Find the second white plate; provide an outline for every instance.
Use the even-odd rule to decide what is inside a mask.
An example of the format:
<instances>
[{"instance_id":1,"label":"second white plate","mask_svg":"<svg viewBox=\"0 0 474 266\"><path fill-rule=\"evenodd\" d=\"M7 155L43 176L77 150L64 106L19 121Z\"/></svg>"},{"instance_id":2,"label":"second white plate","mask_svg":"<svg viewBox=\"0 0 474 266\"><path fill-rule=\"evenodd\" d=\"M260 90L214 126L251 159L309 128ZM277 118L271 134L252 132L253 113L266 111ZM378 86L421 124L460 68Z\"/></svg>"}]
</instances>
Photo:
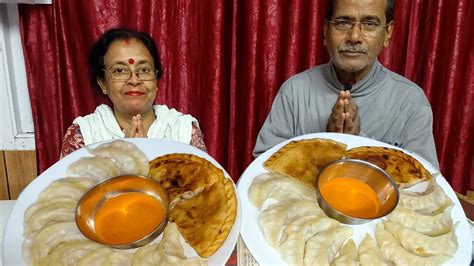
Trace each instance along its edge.
<instances>
[{"instance_id":1,"label":"second white plate","mask_svg":"<svg viewBox=\"0 0 474 266\"><path fill-rule=\"evenodd\" d=\"M238 183L238 191L240 196L242 209L242 223L241 234L246 246L260 265L280 264L286 264L281 258L279 252L271 247L266 241L258 225L258 218L260 211L258 208L251 204L248 198L248 190L254 178L260 174L269 172L263 168L263 163L274 153L289 142L293 140L316 138L321 138L330 139L344 143L348 145L348 149L361 146L380 146L398 149L399 148L377 141L370 139L347 134L327 133L316 133L301 136L291 139L277 145L264 153L253 161L241 176ZM456 230L456 234L458 241L458 250L452 258L445 264L458 264L467 265L471 262L472 240L468 223L464 212L454 192L443 176L438 175L437 182L454 203L451 214L454 223L459 222L459 225ZM357 245L367 233L374 235L375 225L381 220L377 219L368 223L360 225L350 225L354 230L353 238ZM437 170L430 163L415 154L404 151L417 159L431 174Z\"/></svg>"}]
</instances>

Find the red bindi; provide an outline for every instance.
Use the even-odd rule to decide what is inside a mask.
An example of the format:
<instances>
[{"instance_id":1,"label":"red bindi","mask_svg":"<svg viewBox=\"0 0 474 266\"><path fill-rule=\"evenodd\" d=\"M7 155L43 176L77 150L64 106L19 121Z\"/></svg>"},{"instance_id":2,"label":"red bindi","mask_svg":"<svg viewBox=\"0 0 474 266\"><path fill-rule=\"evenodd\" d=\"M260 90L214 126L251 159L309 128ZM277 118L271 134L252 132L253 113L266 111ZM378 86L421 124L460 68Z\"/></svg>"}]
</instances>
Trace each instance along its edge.
<instances>
[{"instance_id":1,"label":"red bindi","mask_svg":"<svg viewBox=\"0 0 474 266\"><path fill-rule=\"evenodd\" d=\"M134 64L134 60L135 59L131 58L128 60L129 64L133 65Z\"/></svg>"},{"instance_id":2,"label":"red bindi","mask_svg":"<svg viewBox=\"0 0 474 266\"><path fill-rule=\"evenodd\" d=\"M128 45L130 44L130 40L128 39L124 39L125 44Z\"/></svg>"}]
</instances>

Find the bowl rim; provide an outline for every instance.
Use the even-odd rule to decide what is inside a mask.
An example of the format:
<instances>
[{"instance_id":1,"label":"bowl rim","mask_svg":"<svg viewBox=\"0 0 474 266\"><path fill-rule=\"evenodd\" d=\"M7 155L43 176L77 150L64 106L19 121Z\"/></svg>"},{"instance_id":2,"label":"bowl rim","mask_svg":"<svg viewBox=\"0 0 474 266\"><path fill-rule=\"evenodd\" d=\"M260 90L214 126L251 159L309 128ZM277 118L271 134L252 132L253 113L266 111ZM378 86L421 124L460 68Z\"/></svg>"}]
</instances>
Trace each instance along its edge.
<instances>
[{"instance_id":1,"label":"bowl rim","mask_svg":"<svg viewBox=\"0 0 474 266\"><path fill-rule=\"evenodd\" d=\"M113 176L100 181L95 184L89 188L84 193L78 201L74 212L75 220L76 225L83 236L90 240L95 242L112 248L121 249L130 249L139 247L147 244L152 241L162 233L168 222L169 217L169 200L168 195L166 191L159 182L147 176L136 174L122 174L124 175ZM98 187L104 185L104 183L115 181L121 178L128 178L126 177L136 178L140 178L145 179L151 181L155 183L159 186L162 191L165 199L157 198L161 203L163 207L164 216L161 222L149 233L143 237L139 239L135 240L131 242L119 244L113 244L101 241L98 239L91 239L81 228L78 224L79 214L81 203L86 197L90 193ZM126 191L123 193L134 192L139 192L137 191ZM156 198L155 196L144 193L145 194Z\"/></svg>"},{"instance_id":2,"label":"bowl rim","mask_svg":"<svg viewBox=\"0 0 474 266\"><path fill-rule=\"evenodd\" d=\"M318 204L320 200L330 209L337 214L343 216L347 220L351 221L351 224L359 224L382 218L391 213L398 205L400 196L400 192L398 186L391 175L381 168L375 164L370 162L358 159L348 158L343 158L331 162L324 166L319 172L316 177L316 191L318 202ZM320 187L319 178L322 172L328 168L333 165L340 163L348 163L346 162L365 165L378 171L387 178L389 182L395 191L395 202L391 209L386 212L385 214L370 218L364 218L354 217L350 215L341 212L330 205L324 198L320 192L319 185ZM330 215L325 212L328 216ZM331 217L332 218L338 220L338 219Z\"/></svg>"}]
</instances>

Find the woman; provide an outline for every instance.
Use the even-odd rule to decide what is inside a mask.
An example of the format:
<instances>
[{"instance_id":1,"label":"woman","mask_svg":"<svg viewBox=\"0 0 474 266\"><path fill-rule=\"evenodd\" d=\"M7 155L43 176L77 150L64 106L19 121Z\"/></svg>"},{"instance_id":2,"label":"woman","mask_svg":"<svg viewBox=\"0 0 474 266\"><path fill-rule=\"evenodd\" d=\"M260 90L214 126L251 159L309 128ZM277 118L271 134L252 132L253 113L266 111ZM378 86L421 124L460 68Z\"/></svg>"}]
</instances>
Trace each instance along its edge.
<instances>
[{"instance_id":1,"label":"woman","mask_svg":"<svg viewBox=\"0 0 474 266\"><path fill-rule=\"evenodd\" d=\"M106 32L92 47L89 57L89 65L92 84L112 101L112 108L105 104L99 105L93 113L83 117L77 117L68 129L63 141L61 152L62 157L86 145L100 141L114 139L134 137L142 138L149 137L178 141L190 144L201 149L206 150L203 140L203 136L196 119L189 115L185 115L164 105L154 105L157 91L157 81L162 73L160 58L155 44L152 38L146 34L126 29L113 29Z\"/></svg>"}]
</instances>

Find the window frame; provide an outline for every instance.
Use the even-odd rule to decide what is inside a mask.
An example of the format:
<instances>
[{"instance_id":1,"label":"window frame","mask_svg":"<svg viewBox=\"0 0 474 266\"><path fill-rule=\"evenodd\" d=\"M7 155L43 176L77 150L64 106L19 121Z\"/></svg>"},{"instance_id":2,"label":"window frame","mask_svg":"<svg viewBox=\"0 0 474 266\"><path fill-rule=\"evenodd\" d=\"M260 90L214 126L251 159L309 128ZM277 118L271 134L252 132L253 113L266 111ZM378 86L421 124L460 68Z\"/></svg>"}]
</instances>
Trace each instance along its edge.
<instances>
[{"instance_id":1,"label":"window frame","mask_svg":"<svg viewBox=\"0 0 474 266\"><path fill-rule=\"evenodd\" d=\"M31 3L29 4L41 3L50 4L52 0L24 0L20 1L16 0L0 0L0 122L0 150L35 150L34 128L28 89L25 64L21 40L19 25L18 3Z\"/></svg>"}]
</instances>

